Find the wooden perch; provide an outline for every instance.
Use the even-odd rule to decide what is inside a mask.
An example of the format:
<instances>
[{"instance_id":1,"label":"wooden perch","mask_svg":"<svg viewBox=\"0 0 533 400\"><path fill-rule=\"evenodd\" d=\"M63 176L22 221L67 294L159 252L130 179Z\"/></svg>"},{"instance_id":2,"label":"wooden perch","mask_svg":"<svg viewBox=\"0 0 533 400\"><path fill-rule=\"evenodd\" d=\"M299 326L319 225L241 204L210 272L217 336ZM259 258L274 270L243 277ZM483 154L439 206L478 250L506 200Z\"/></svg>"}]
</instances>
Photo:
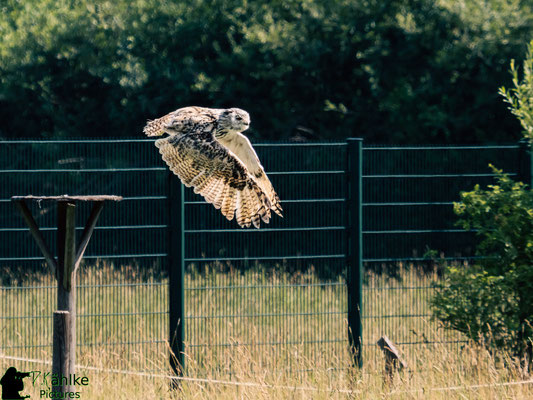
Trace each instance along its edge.
<instances>
[{"instance_id":1,"label":"wooden perch","mask_svg":"<svg viewBox=\"0 0 533 400\"><path fill-rule=\"evenodd\" d=\"M110 195L73 196L66 195L56 196L29 196L15 196L11 198L20 211L26 222L34 239L44 256L53 274L57 280L57 310L54 315L53 357L52 370L57 374L67 377L75 373L76 323L76 272L84 255L105 201L121 201L123 197ZM25 201L55 201L57 205L57 260L52 254L28 206ZM78 201L94 202L91 212L85 226L78 246L76 246L76 230L75 217L76 205ZM69 393L71 388L64 383L54 389L63 393Z\"/></svg>"},{"instance_id":2,"label":"wooden perch","mask_svg":"<svg viewBox=\"0 0 533 400\"><path fill-rule=\"evenodd\" d=\"M90 201L94 202L92 210L83 232L82 237L76 251L75 255L68 254L68 263L72 263L74 271L78 268L91 237L93 231L105 201L121 201L123 197L112 195L103 195L71 196L67 195L53 196L40 196L29 195L25 196L12 196L11 200L16 204L25 220L36 243L42 252L53 275L56 276L58 267L57 262L50 251L32 214L25 201L28 200L39 201L57 201L59 209L68 203L75 207L75 201ZM64 239L75 240L75 232L70 235L63 235L58 244L62 243ZM65 231L65 223L63 227L58 230ZM66 280L65 285L71 285ZM68 219L70 224L72 218L73 216ZM69 243L68 250L72 247Z\"/></svg>"}]
</instances>

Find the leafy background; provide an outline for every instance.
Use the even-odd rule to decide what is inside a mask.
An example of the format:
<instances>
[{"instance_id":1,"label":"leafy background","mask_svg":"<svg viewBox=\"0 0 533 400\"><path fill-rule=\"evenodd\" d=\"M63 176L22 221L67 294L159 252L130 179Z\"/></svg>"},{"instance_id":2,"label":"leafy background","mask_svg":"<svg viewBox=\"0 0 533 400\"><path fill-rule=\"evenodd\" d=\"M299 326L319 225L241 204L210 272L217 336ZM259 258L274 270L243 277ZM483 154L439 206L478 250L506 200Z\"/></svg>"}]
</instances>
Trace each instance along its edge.
<instances>
[{"instance_id":1,"label":"leafy background","mask_svg":"<svg viewBox=\"0 0 533 400\"><path fill-rule=\"evenodd\" d=\"M520 137L520 127L498 95L498 86L510 85L509 62L514 58L520 64L533 33L533 9L530 0L186 0L165 1L155 0L5 0L0 3L0 121L0 138L46 137L129 137L140 135L145 121L183 106L241 107L249 111L253 122L249 135L255 140L328 140L355 136L364 137L367 143L475 143L514 141Z\"/></svg>"}]
</instances>

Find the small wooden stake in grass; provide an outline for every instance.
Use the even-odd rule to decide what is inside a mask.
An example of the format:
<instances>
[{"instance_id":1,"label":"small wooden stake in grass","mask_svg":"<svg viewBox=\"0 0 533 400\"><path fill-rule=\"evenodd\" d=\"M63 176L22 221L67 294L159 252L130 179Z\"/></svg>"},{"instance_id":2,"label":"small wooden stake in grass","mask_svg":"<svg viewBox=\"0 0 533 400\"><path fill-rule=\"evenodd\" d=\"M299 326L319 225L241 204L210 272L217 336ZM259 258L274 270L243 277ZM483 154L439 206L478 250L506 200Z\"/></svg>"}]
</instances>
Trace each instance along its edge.
<instances>
[{"instance_id":1,"label":"small wooden stake in grass","mask_svg":"<svg viewBox=\"0 0 533 400\"><path fill-rule=\"evenodd\" d=\"M387 336L382 336L377 343L383 352L385 357L385 378L387 383L392 383L394 375L397 370L407 369L407 364L401 357L397 348Z\"/></svg>"}]
</instances>

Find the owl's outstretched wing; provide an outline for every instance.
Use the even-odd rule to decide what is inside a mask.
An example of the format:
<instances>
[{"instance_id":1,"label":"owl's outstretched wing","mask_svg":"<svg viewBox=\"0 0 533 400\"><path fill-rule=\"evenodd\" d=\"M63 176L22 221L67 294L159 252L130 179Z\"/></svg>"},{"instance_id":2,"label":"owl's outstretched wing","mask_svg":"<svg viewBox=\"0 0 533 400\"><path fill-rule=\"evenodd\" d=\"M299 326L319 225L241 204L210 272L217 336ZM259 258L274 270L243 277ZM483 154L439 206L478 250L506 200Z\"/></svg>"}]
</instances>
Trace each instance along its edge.
<instances>
[{"instance_id":1,"label":"owl's outstretched wing","mask_svg":"<svg viewBox=\"0 0 533 400\"><path fill-rule=\"evenodd\" d=\"M173 135L156 141L155 144L171 171L177 175L187 187L194 187L194 192L203 196L207 202L212 203L230 221L236 216L237 223L242 227L249 227L253 224L258 229L261 219L268 224L270 217L271 202L259 185L251 176L244 164L215 139L212 134L185 134L183 135Z\"/></svg>"},{"instance_id":2,"label":"owl's outstretched wing","mask_svg":"<svg viewBox=\"0 0 533 400\"><path fill-rule=\"evenodd\" d=\"M280 200L273 187L262 166L256 153L247 137L239 133L225 136L218 139L220 143L231 151L246 167L253 178L269 199L271 206L270 208L280 216L282 217L282 209L280 204Z\"/></svg>"}]
</instances>

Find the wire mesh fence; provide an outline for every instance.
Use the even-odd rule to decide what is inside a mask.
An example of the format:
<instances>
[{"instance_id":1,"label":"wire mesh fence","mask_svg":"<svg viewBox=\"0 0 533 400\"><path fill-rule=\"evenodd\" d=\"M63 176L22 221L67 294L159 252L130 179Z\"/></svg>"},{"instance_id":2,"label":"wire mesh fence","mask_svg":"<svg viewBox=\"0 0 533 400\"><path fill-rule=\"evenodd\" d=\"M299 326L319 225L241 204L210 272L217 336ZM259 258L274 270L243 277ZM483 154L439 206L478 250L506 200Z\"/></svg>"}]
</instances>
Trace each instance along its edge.
<instances>
[{"instance_id":1,"label":"wire mesh fence","mask_svg":"<svg viewBox=\"0 0 533 400\"><path fill-rule=\"evenodd\" d=\"M442 276L444 263L467 263L476 258L475 251L476 238L475 233L465 231L456 225L457 219L453 211L453 202L459 201L461 191L472 190L475 185L485 186L494 182L494 174L488 164L492 164L515 178L524 176L524 162L525 150L518 145L499 145L495 146L441 146L397 147L369 146L365 148L363 160L363 227L365 278L363 308L363 336L366 344L373 346L382 334L386 334L407 353L419 346L438 342L458 343L464 338L454 332L439 330L437 324L431 320L429 301L434 291L434 285ZM435 257L439 259L439 264L434 262Z\"/></svg>"},{"instance_id":2,"label":"wire mesh fence","mask_svg":"<svg viewBox=\"0 0 533 400\"><path fill-rule=\"evenodd\" d=\"M165 168L161 165L157 154L147 151L150 144L138 140L124 141L107 140L97 142L85 141L0 142L0 172L3 184L0 206L0 218L1 318L2 354L35 358L50 357L52 340L52 313L56 308L56 284L22 219L10 201L10 195L31 194L41 195L122 193L125 198L121 205L110 203L106 205L78 273L77 308L77 338L79 355L99 349L117 354L126 354L129 365L133 368L140 368L145 363L140 354L156 359L167 352L166 344L168 328L168 289L164 259L166 253ZM29 205L45 239L54 253L56 249L56 204L51 202L33 203ZM90 204L80 203L77 209L77 235L79 239L90 210Z\"/></svg>"},{"instance_id":3,"label":"wire mesh fence","mask_svg":"<svg viewBox=\"0 0 533 400\"><path fill-rule=\"evenodd\" d=\"M284 219L275 216L259 230L240 228L186 188L184 202L184 339L187 368L198 374L232 375L232 366L224 363L224 352L245 350L260 354L258 363L280 370L299 370L287 354L296 349L304 356L325 363L348 358L347 322L345 181L346 143L254 144L263 165L282 200ZM16 141L0 142L0 174L3 184L0 202L0 352L5 355L38 358L51 355L52 331L51 315L55 307L55 287L41 254L9 199L11 195L114 194L125 197L121 203L105 206L78 277L78 350L81 354L99 349L121 355L126 367L139 370L168 368L169 289L168 264L169 207L173 207L168 194L168 172L151 140L64 141ZM440 272L424 255L430 248L451 261L473 257L474 234L457 229L451 203L458 200L460 191L491 182L490 162L512 174L520 173L520 146L383 147L369 146L363 150L363 341L368 359L373 357L374 342L384 333L401 346L437 341L429 315L428 301ZM34 204L32 212L51 248L55 249L55 209L49 204ZM81 204L77 221L85 221L90 208ZM450 334L446 338L452 341L460 339Z\"/></svg>"}]
</instances>

